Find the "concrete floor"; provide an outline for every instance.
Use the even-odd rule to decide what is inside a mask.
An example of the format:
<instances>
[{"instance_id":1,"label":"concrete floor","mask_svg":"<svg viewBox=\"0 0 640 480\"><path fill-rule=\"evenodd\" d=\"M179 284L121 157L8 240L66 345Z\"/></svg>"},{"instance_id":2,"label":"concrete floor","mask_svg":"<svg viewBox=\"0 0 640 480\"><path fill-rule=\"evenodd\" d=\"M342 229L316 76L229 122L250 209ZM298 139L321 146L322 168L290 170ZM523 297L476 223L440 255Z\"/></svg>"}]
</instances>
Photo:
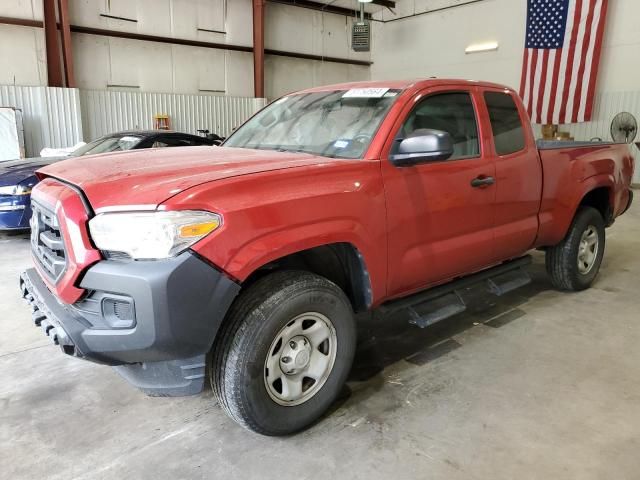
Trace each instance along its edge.
<instances>
[{"instance_id":1,"label":"concrete floor","mask_svg":"<svg viewBox=\"0 0 640 480\"><path fill-rule=\"evenodd\" d=\"M640 201L608 231L607 250L601 274L593 289L577 294L556 293L545 278L541 254L535 254L532 284L499 300L476 298L473 310L423 331L408 325L405 318L361 318L360 347L346 394L326 417L306 432L290 438L265 438L241 429L223 414L210 394L180 399L150 398L129 387L112 369L67 357L30 323L30 313L18 296L17 274L30 263L26 236L0 236L0 325L0 478L125 478L322 479L326 478L399 479L636 479L640 478L640 280L640 205Z\"/></svg>"}]
</instances>

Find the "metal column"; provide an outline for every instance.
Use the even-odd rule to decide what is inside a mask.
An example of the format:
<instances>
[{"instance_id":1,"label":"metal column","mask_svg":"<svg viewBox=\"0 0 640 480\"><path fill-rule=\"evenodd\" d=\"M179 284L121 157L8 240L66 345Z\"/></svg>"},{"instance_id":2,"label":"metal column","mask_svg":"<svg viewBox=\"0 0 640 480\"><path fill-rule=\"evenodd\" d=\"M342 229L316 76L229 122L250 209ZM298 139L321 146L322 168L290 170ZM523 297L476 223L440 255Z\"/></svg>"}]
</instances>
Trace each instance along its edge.
<instances>
[{"instance_id":1,"label":"metal column","mask_svg":"<svg viewBox=\"0 0 640 480\"><path fill-rule=\"evenodd\" d=\"M253 0L253 47L254 69L254 96L258 98L264 98L264 12L265 0Z\"/></svg>"},{"instance_id":2,"label":"metal column","mask_svg":"<svg viewBox=\"0 0 640 480\"><path fill-rule=\"evenodd\" d=\"M63 87L63 80L61 60L61 55L58 40L56 13L56 5L55 0L43 0L43 12L45 35L45 41L47 64L48 86L55 87Z\"/></svg>"}]
</instances>

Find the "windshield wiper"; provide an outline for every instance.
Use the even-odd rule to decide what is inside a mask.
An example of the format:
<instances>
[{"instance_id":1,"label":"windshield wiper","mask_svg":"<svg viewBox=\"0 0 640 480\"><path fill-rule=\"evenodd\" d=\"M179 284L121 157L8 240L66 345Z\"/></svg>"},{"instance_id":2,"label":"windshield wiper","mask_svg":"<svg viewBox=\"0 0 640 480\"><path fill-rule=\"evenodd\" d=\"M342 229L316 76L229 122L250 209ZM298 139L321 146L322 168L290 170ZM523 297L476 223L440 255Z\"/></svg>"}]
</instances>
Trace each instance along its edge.
<instances>
[{"instance_id":1,"label":"windshield wiper","mask_svg":"<svg viewBox=\"0 0 640 480\"><path fill-rule=\"evenodd\" d=\"M284 149L280 150L277 151L280 151L292 153L304 153L316 156L319 156L329 158L337 158L333 155L328 155L324 153L313 151L301 149Z\"/></svg>"},{"instance_id":2,"label":"windshield wiper","mask_svg":"<svg viewBox=\"0 0 640 480\"><path fill-rule=\"evenodd\" d=\"M299 148L288 148L278 145L266 145L259 144L255 145L246 145L241 148L249 148L254 149L275 151L279 152L288 153L305 153L311 155L315 155L324 157L329 158L338 158L334 155L330 155L323 153L305 149Z\"/></svg>"},{"instance_id":3,"label":"windshield wiper","mask_svg":"<svg viewBox=\"0 0 640 480\"><path fill-rule=\"evenodd\" d=\"M275 148L272 149L279 152L294 153L305 153L314 155L317 153L303 149L295 148L287 148L279 146Z\"/></svg>"}]
</instances>

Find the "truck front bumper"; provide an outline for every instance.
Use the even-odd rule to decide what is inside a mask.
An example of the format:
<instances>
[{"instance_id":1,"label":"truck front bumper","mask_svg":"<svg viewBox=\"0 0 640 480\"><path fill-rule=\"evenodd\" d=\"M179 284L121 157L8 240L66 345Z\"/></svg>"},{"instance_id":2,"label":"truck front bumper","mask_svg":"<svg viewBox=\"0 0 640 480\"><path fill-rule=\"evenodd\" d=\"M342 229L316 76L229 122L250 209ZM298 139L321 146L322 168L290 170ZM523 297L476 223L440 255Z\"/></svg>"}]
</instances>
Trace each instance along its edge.
<instances>
[{"instance_id":1,"label":"truck front bumper","mask_svg":"<svg viewBox=\"0 0 640 480\"><path fill-rule=\"evenodd\" d=\"M117 371L129 381L149 394L162 395L180 395L197 393L202 390L204 383L205 359L228 309L240 288L238 284L193 253L185 252L177 257L158 261L132 261L104 260L90 267L82 278L80 286L89 292L86 297L72 305L63 304L50 292L34 268L21 273L20 286L23 296L31 306L33 322L42 329L67 354L115 367Z\"/></svg>"}]
</instances>

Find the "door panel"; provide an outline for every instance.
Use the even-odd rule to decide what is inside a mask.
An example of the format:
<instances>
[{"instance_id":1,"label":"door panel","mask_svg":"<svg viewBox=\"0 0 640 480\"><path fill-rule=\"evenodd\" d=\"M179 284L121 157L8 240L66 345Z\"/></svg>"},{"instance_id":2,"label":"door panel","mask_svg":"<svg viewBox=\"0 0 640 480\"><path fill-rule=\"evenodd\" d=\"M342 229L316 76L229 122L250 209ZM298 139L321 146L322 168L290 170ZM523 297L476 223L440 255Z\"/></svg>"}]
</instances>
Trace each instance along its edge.
<instances>
[{"instance_id":1,"label":"door panel","mask_svg":"<svg viewBox=\"0 0 640 480\"><path fill-rule=\"evenodd\" d=\"M538 231L538 216L542 187L542 172L535 141L530 129L524 128L527 117L521 104L512 94L503 90L487 90L483 94L492 129L491 155L493 156L496 168L495 237L495 260L500 261L522 255L533 246Z\"/></svg>"},{"instance_id":2,"label":"door panel","mask_svg":"<svg viewBox=\"0 0 640 480\"><path fill-rule=\"evenodd\" d=\"M411 121L411 113L435 95L451 93L445 87L422 92L416 97L421 99L412 110L413 101L406 108L383 152L381 166L386 195L389 255L388 292L390 296L400 296L487 266L495 256L493 249L493 211L495 192L494 184L472 188L471 181L477 178L495 176L493 159L483 154L484 135L480 127L476 131L476 144L468 131L453 131L457 155L467 158L456 158L409 167L396 167L388 161L389 152L405 134L406 121ZM458 113L440 112L436 109L426 109L427 117L433 112L438 118L433 124L428 117L419 121L418 128L456 128L447 125ZM471 98L476 112L478 99L475 93Z\"/></svg>"}]
</instances>

